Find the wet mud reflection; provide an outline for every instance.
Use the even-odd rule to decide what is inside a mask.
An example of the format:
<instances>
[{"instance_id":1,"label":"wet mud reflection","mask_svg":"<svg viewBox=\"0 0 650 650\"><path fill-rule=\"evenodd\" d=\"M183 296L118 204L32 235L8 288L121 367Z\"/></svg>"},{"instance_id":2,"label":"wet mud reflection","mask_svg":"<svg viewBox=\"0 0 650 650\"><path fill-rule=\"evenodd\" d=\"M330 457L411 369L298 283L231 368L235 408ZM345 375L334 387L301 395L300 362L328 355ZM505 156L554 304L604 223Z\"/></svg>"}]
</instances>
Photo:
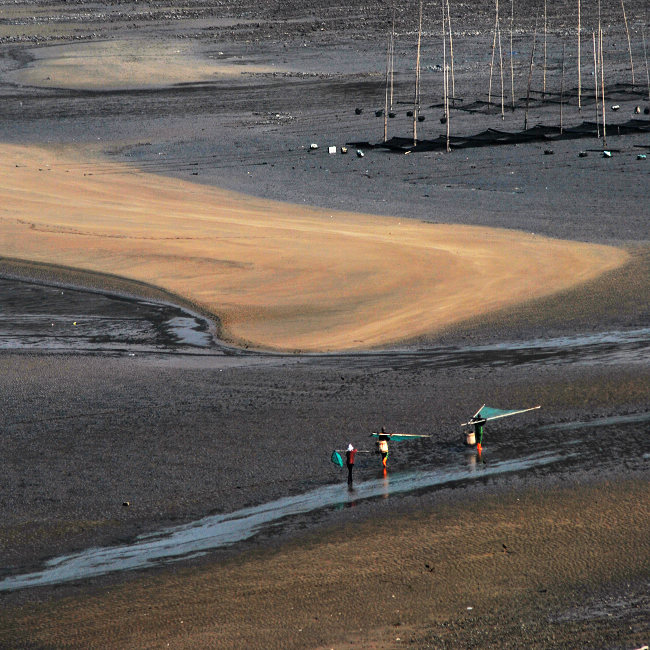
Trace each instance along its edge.
<instances>
[{"instance_id":1,"label":"wet mud reflection","mask_svg":"<svg viewBox=\"0 0 650 650\"><path fill-rule=\"evenodd\" d=\"M283 524L289 518L324 509L352 505L364 500L430 489L455 482L526 470L535 467L549 465L568 458L574 454L542 452L523 458L496 461L487 465L470 463L463 467L447 467L425 471L419 470L389 474L385 477L357 482L351 490L346 484L331 485L299 495L282 498L272 502L222 515L212 515L191 523L166 529L156 533L141 536L133 543L113 547L95 548L49 560L41 571L8 577L0 582L0 591L17 590L22 588L49 585L104 575L109 573L148 568L205 554L214 549L231 545Z\"/></svg>"},{"instance_id":2,"label":"wet mud reflection","mask_svg":"<svg viewBox=\"0 0 650 650\"><path fill-rule=\"evenodd\" d=\"M214 340L206 320L174 305L112 294L0 277L0 350L35 350L52 352L73 350L77 352L158 352L190 350L196 351L209 349L212 353L221 352Z\"/></svg>"},{"instance_id":3,"label":"wet mud reflection","mask_svg":"<svg viewBox=\"0 0 650 650\"><path fill-rule=\"evenodd\" d=\"M479 366L510 367L536 363L553 364L635 363L646 364L650 361L650 327L627 330L599 332L591 334L519 341L507 341L489 345L451 346L417 350L392 350L377 352L319 355L311 355L307 358L324 365L353 360L359 368L380 366L398 370L405 369L473 367Z\"/></svg>"}]
</instances>

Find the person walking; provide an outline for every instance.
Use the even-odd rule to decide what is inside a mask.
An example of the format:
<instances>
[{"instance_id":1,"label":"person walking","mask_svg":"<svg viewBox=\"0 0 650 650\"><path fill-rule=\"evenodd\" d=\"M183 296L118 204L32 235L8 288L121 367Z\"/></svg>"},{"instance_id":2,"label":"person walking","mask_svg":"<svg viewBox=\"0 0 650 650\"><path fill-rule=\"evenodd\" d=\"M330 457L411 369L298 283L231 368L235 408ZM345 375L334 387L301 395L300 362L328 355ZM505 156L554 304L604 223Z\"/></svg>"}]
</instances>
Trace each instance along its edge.
<instances>
[{"instance_id":1,"label":"person walking","mask_svg":"<svg viewBox=\"0 0 650 650\"><path fill-rule=\"evenodd\" d=\"M482 452L482 442L484 430L484 426L487 420L480 416L476 415L469 421L473 424L475 435L476 442L476 446L479 456Z\"/></svg>"},{"instance_id":2,"label":"person walking","mask_svg":"<svg viewBox=\"0 0 650 650\"><path fill-rule=\"evenodd\" d=\"M353 470L355 459L356 454L358 450L350 443L348 446L346 453L346 465L348 469L348 485L352 485L353 479Z\"/></svg>"},{"instance_id":3,"label":"person walking","mask_svg":"<svg viewBox=\"0 0 650 650\"><path fill-rule=\"evenodd\" d=\"M388 450L388 441L390 438L390 434L387 434L384 427L382 425L380 435L378 436L377 445L378 451L381 456L383 469L386 470L387 466Z\"/></svg>"}]
</instances>

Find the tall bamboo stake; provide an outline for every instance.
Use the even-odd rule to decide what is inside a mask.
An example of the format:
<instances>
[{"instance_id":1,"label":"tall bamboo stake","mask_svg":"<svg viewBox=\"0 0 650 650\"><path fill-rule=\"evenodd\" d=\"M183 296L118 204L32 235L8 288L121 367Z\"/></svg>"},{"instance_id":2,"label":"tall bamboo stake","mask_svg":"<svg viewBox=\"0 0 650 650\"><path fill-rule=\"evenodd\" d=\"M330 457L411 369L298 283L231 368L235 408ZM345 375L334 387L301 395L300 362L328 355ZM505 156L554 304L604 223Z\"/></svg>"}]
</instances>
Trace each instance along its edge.
<instances>
[{"instance_id":1,"label":"tall bamboo stake","mask_svg":"<svg viewBox=\"0 0 650 650\"><path fill-rule=\"evenodd\" d=\"M417 61L416 59L416 107L419 112L421 104L421 84L420 86L421 78L421 36L422 32L421 27L422 18L420 16L420 20L418 34Z\"/></svg>"},{"instance_id":2,"label":"tall bamboo stake","mask_svg":"<svg viewBox=\"0 0 650 650\"><path fill-rule=\"evenodd\" d=\"M645 60L645 75L646 83L648 86L648 100L650 103L650 72L648 72L648 53L645 47L645 24L641 29L641 36L643 39L643 57Z\"/></svg>"},{"instance_id":3,"label":"tall bamboo stake","mask_svg":"<svg viewBox=\"0 0 650 650\"><path fill-rule=\"evenodd\" d=\"M547 0L544 0L544 43L543 66L543 77L542 98L545 99L546 85L547 59Z\"/></svg>"},{"instance_id":4,"label":"tall bamboo stake","mask_svg":"<svg viewBox=\"0 0 650 650\"><path fill-rule=\"evenodd\" d=\"M420 0L419 7L419 22L417 47L416 66L416 77L414 101L413 120L413 137L414 147L417 143L417 123L418 109L420 97L420 90L419 86L420 80L420 58L421 44L422 20L423 2Z\"/></svg>"},{"instance_id":5,"label":"tall bamboo stake","mask_svg":"<svg viewBox=\"0 0 650 650\"><path fill-rule=\"evenodd\" d=\"M536 14L535 26L534 33L533 43L531 51L527 89L526 104L524 124L524 130L528 129L527 128L528 118L528 114L532 76L534 57L536 45L536 37L537 29L538 15Z\"/></svg>"},{"instance_id":6,"label":"tall bamboo stake","mask_svg":"<svg viewBox=\"0 0 650 650\"><path fill-rule=\"evenodd\" d=\"M596 43L596 37L595 32L592 32L593 46L594 70L594 78L595 102L596 114L597 134L597 138L600 139L600 120L599 107L598 84L598 71Z\"/></svg>"},{"instance_id":7,"label":"tall bamboo stake","mask_svg":"<svg viewBox=\"0 0 650 650\"><path fill-rule=\"evenodd\" d=\"M513 40L514 18L514 0L511 0L511 10L510 33L510 60L511 82L511 87L512 109L514 112L515 108L514 80L514 72L513 49Z\"/></svg>"},{"instance_id":8,"label":"tall bamboo stake","mask_svg":"<svg viewBox=\"0 0 650 650\"><path fill-rule=\"evenodd\" d=\"M562 133L564 125L563 121L564 103L564 52L566 47L566 43L562 43L562 75L560 78L560 133Z\"/></svg>"},{"instance_id":9,"label":"tall bamboo stake","mask_svg":"<svg viewBox=\"0 0 650 650\"><path fill-rule=\"evenodd\" d=\"M447 65L446 48L447 37L446 28L451 29L449 21L448 4L447 0L442 0L442 27L443 31L442 35L443 49L443 102L446 130L446 151L450 153L450 125L449 102L449 66ZM447 9L447 20L445 14L445 9Z\"/></svg>"},{"instance_id":10,"label":"tall bamboo stake","mask_svg":"<svg viewBox=\"0 0 650 650\"><path fill-rule=\"evenodd\" d=\"M601 25L602 25L600 17L600 0L598 0L598 67L600 71L601 81L601 89L602 91L600 96L602 104L600 112L600 115L603 121L603 129L602 133L603 137L603 145L605 142L605 85L602 80L604 75L603 68L603 34ZM596 79L596 83L598 83L598 79Z\"/></svg>"},{"instance_id":11,"label":"tall bamboo stake","mask_svg":"<svg viewBox=\"0 0 650 650\"><path fill-rule=\"evenodd\" d=\"M451 65L451 88L452 106L456 105L455 104L455 78L454 65L453 42L452 29L450 15L450 4L449 0L447 0L446 4L447 12L447 21L449 36L450 55Z\"/></svg>"},{"instance_id":12,"label":"tall bamboo stake","mask_svg":"<svg viewBox=\"0 0 650 650\"><path fill-rule=\"evenodd\" d=\"M497 36L497 32L499 12L498 0L495 0L495 21L493 35L493 41L492 48L490 70L489 83L488 102L488 106L491 102L491 94L494 62L496 46Z\"/></svg>"},{"instance_id":13,"label":"tall bamboo stake","mask_svg":"<svg viewBox=\"0 0 650 650\"><path fill-rule=\"evenodd\" d=\"M391 45L391 41L390 36L387 44L386 67L385 92L384 119L384 142L388 141L388 115L389 85L389 73L390 63Z\"/></svg>"},{"instance_id":14,"label":"tall bamboo stake","mask_svg":"<svg viewBox=\"0 0 650 650\"><path fill-rule=\"evenodd\" d=\"M603 41L603 32L599 20L599 39L600 61L601 87L602 113L602 127L603 146L607 147L606 136L606 118L605 97L604 74L604 64Z\"/></svg>"},{"instance_id":15,"label":"tall bamboo stake","mask_svg":"<svg viewBox=\"0 0 650 650\"><path fill-rule=\"evenodd\" d=\"M448 104L447 102L449 90L447 85L448 79L447 73L446 50L446 43L447 39L446 30L446 19L445 0L442 0L442 33L443 55L443 103L444 117L447 122L449 121L449 117L447 108Z\"/></svg>"},{"instance_id":16,"label":"tall bamboo stake","mask_svg":"<svg viewBox=\"0 0 650 650\"><path fill-rule=\"evenodd\" d=\"M443 79L444 95L443 99L444 113L446 119L445 123L446 131L446 151L450 153L450 144L449 140L450 128L449 101L449 68L447 64L446 53L446 39L447 41L445 22L445 9L446 1L442 0L442 5L443 47Z\"/></svg>"},{"instance_id":17,"label":"tall bamboo stake","mask_svg":"<svg viewBox=\"0 0 650 650\"><path fill-rule=\"evenodd\" d=\"M498 44L499 50L500 70L501 92L501 108L502 120L506 119L505 118L504 107L504 84L503 61L500 30L500 26L498 26Z\"/></svg>"},{"instance_id":18,"label":"tall bamboo stake","mask_svg":"<svg viewBox=\"0 0 650 650\"><path fill-rule=\"evenodd\" d=\"M447 153L451 152L451 147L449 143L449 124L451 120L449 118L449 97L445 94L445 113L447 116L447 121L445 125L447 128ZM448 77L445 81L445 86L449 89L449 66L445 66L445 77Z\"/></svg>"},{"instance_id":19,"label":"tall bamboo stake","mask_svg":"<svg viewBox=\"0 0 650 650\"><path fill-rule=\"evenodd\" d=\"M628 44L628 48L630 60L631 69L632 85L635 86L635 80L634 67L632 53L630 35L625 11L624 0L621 0L621 4L626 31Z\"/></svg>"},{"instance_id":20,"label":"tall bamboo stake","mask_svg":"<svg viewBox=\"0 0 650 650\"><path fill-rule=\"evenodd\" d=\"M578 15L577 38L577 59L578 81L578 110L581 111L581 43L581 0L578 0Z\"/></svg>"},{"instance_id":21,"label":"tall bamboo stake","mask_svg":"<svg viewBox=\"0 0 650 650\"><path fill-rule=\"evenodd\" d=\"M394 100L394 61L395 39L395 6L393 3L392 23L391 40L390 63L390 109L392 112Z\"/></svg>"}]
</instances>

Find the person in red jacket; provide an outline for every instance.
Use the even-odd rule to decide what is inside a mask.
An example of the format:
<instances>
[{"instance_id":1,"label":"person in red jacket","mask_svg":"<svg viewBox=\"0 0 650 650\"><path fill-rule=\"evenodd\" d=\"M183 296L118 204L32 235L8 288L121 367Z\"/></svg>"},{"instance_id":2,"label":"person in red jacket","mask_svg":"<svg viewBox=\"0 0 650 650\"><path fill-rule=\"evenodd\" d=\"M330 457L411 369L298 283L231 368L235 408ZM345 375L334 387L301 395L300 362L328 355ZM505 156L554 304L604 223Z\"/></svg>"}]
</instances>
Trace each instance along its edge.
<instances>
[{"instance_id":1,"label":"person in red jacket","mask_svg":"<svg viewBox=\"0 0 650 650\"><path fill-rule=\"evenodd\" d=\"M351 485L353 481L352 475L356 453L357 453L357 449L350 443L348 446L346 453L346 465L348 469L348 484Z\"/></svg>"}]
</instances>

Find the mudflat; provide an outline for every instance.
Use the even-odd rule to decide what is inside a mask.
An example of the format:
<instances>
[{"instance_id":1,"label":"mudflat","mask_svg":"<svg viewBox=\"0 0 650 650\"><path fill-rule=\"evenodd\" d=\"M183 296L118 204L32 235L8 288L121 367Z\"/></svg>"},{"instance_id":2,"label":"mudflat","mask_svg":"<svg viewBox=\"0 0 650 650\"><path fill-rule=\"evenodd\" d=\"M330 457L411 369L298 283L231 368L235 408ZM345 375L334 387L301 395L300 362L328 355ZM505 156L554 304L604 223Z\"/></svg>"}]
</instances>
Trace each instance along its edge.
<instances>
[{"instance_id":1,"label":"mudflat","mask_svg":"<svg viewBox=\"0 0 650 650\"><path fill-rule=\"evenodd\" d=\"M625 3L636 79L633 83L621 7L602 7L607 130L499 145L427 151L374 148L383 138L386 44L393 12L353 3L309 9L294 3L215 6L193 0L182 7L101 3L81 12L56 4L5 6L0 31L0 124L1 388L2 426L0 640L13 647L401 647L639 647L648 642L648 305L650 301L646 149L642 3ZM502 46L512 53L512 94L505 55L503 116L499 65L489 81L495 13L481 2L452 10L456 94L449 118L452 136L522 130L524 122L569 127L599 119L589 46L598 25L596 7L582 7L582 92L575 72L575 6L549 2L546 33L539 23L531 94L525 100L535 15L514 5L513 47L505 44L510 22L501 15ZM65 567L93 547L127 555L141 551L144 534L163 541L180 528L201 533L212 518L244 521L265 506L279 513L247 536L142 568L66 577L29 588L4 588L19 576L46 574L51 559ZM420 140L444 136L440 8L428 7L423 20ZM411 137L417 5L397 7L394 102L387 135ZM386 478L374 454L360 455L352 491L328 456L349 442L371 451L368 433L382 427L431 437L392 445ZM484 402L506 408L542 404L542 410L488 427L482 458L463 446L460 425ZM616 127L632 119L640 121L636 132Z\"/></svg>"}]
</instances>

